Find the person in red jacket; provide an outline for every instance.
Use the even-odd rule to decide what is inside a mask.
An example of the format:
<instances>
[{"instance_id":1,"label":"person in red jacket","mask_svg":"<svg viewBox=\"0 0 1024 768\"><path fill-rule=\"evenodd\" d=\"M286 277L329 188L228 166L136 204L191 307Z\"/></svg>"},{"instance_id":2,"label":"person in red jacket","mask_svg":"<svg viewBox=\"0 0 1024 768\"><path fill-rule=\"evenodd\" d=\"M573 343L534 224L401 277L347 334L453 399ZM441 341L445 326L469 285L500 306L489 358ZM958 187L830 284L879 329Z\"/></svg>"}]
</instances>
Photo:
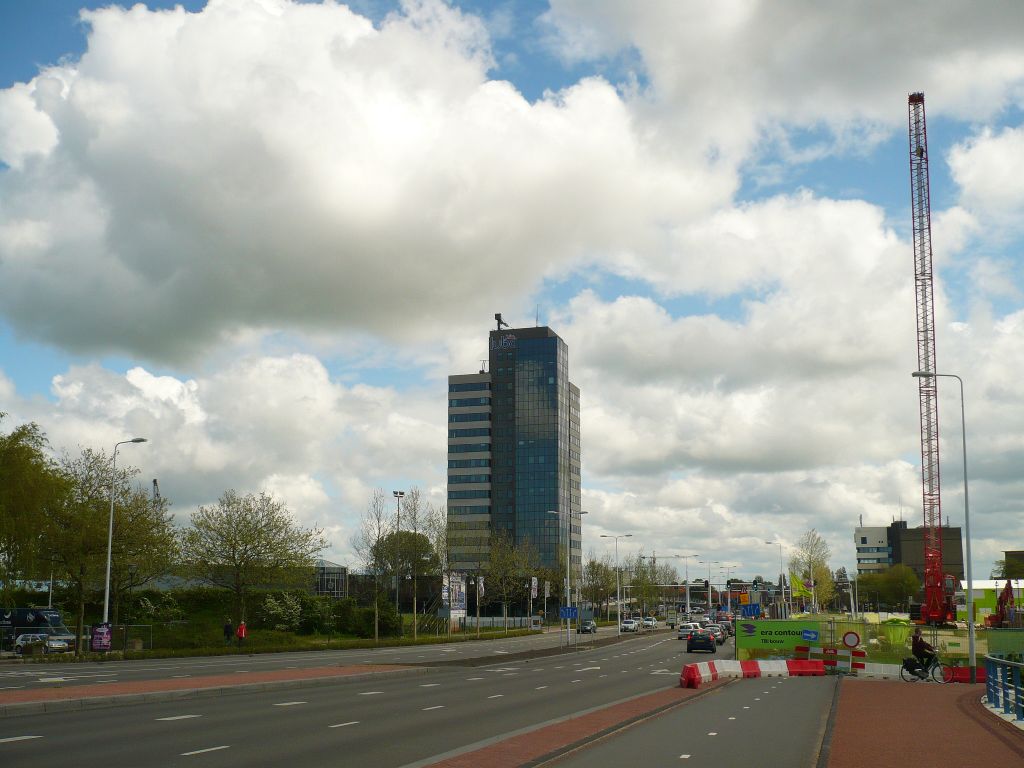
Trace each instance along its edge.
<instances>
[{"instance_id":1,"label":"person in red jacket","mask_svg":"<svg viewBox=\"0 0 1024 768\"><path fill-rule=\"evenodd\" d=\"M243 643L247 636L247 630L246 623L243 619L239 624L236 630L236 635L238 642L238 646L242 647Z\"/></svg>"}]
</instances>

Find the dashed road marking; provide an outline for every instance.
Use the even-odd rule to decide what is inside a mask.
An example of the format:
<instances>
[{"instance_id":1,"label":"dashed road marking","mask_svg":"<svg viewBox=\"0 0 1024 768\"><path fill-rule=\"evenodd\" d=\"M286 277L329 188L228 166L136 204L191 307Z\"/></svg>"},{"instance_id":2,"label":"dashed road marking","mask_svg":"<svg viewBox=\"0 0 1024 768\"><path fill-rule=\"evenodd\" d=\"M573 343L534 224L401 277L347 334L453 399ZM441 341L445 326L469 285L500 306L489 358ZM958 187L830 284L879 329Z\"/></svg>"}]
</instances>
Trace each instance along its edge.
<instances>
[{"instance_id":1,"label":"dashed road marking","mask_svg":"<svg viewBox=\"0 0 1024 768\"><path fill-rule=\"evenodd\" d=\"M549 686L546 685L545 685L535 688L535 690L540 690L545 689Z\"/></svg>"},{"instance_id":2,"label":"dashed road marking","mask_svg":"<svg viewBox=\"0 0 1024 768\"><path fill-rule=\"evenodd\" d=\"M204 753L221 750L229 748L230 745L223 745L214 747L203 749L182 753L181 752L181 756L192 756Z\"/></svg>"},{"instance_id":3,"label":"dashed road marking","mask_svg":"<svg viewBox=\"0 0 1024 768\"><path fill-rule=\"evenodd\" d=\"M499 698L505 696L502 694L495 694L497 695L492 695L487 697L488 699L492 699Z\"/></svg>"},{"instance_id":4,"label":"dashed road marking","mask_svg":"<svg viewBox=\"0 0 1024 768\"><path fill-rule=\"evenodd\" d=\"M377 695L383 693L380 691L370 691L368 692L362 692L357 695Z\"/></svg>"},{"instance_id":5,"label":"dashed road marking","mask_svg":"<svg viewBox=\"0 0 1024 768\"><path fill-rule=\"evenodd\" d=\"M354 725L359 723L359 721L348 721L350 722L341 723L333 725L327 726L330 728L337 728L349 726Z\"/></svg>"},{"instance_id":6,"label":"dashed road marking","mask_svg":"<svg viewBox=\"0 0 1024 768\"><path fill-rule=\"evenodd\" d=\"M435 687L441 685L438 683L430 683L426 684L421 684L420 687Z\"/></svg>"},{"instance_id":7,"label":"dashed road marking","mask_svg":"<svg viewBox=\"0 0 1024 768\"><path fill-rule=\"evenodd\" d=\"M0 739L0 743L7 743L28 740L39 739L44 737L40 736L30 736L21 736L4 738Z\"/></svg>"},{"instance_id":8,"label":"dashed road marking","mask_svg":"<svg viewBox=\"0 0 1024 768\"><path fill-rule=\"evenodd\" d=\"M281 707L294 706L298 705L302 705L308 703L305 701L290 701L288 702L276 703L272 706Z\"/></svg>"},{"instance_id":9,"label":"dashed road marking","mask_svg":"<svg viewBox=\"0 0 1024 768\"><path fill-rule=\"evenodd\" d=\"M434 705L436 706L432 706L424 708L420 711L429 711L444 708L444 705Z\"/></svg>"},{"instance_id":10,"label":"dashed road marking","mask_svg":"<svg viewBox=\"0 0 1024 768\"><path fill-rule=\"evenodd\" d=\"M187 719L198 718L202 715L194 714L187 714L185 715L172 716L166 717L156 718L155 721L174 721Z\"/></svg>"}]
</instances>

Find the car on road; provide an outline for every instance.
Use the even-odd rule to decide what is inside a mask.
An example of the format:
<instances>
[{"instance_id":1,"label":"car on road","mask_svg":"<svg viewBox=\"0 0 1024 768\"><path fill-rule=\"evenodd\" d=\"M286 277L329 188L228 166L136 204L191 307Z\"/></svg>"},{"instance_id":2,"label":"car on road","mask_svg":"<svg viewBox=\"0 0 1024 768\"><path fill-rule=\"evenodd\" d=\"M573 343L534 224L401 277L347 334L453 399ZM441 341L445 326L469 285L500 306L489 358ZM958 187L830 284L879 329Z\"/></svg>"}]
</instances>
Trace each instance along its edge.
<instances>
[{"instance_id":1,"label":"car on road","mask_svg":"<svg viewBox=\"0 0 1024 768\"><path fill-rule=\"evenodd\" d=\"M700 630L701 628L700 624L696 622L684 622L679 627L677 635L677 639L684 640L688 639L690 633L695 630Z\"/></svg>"},{"instance_id":2,"label":"car on road","mask_svg":"<svg viewBox=\"0 0 1024 768\"><path fill-rule=\"evenodd\" d=\"M642 619L642 627L645 629L656 629L658 625L657 621L654 616L649 616Z\"/></svg>"},{"instance_id":3,"label":"car on road","mask_svg":"<svg viewBox=\"0 0 1024 768\"><path fill-rule=\"evenodd\" d=\"M37 648L43 653L55 653L66 652L70 650L70 645L66 639L51 636L47 634L35 633L28 633L17 636L15 640L14 649L16 654L24 654L29 646Z\"/></svg>"},{"instance_id":4,"label":"car on road","mask_svg":"<svg viewBox=\"0 0 1024 768\"><path fill-rule=\"evenodd\" d=\"M690 630L687 640L686 651L689 653L698 650L706 650L713 654L716 653L717 647L716 640L709 630L702 629Z\"/></svg>"},{"instance_id":5,"label":"car on road","mask_svg":"<svg viewBox=\"0 0 1024 768\"><path fill-rule=\"evenodd\" d=\"M723 621L719 621L717 624L726 634L727 637L734 636L735 632L734 628L731 622Z\"/></svg>"},{"instance_id":6,"label":"car on road","mask_svg":"<svg viewBox=\"0 0 1024 768\"><path fill-rule=\"evenodd\" d=\"M582 622L580 626L579 632L582 634L596 634L598 629L596 622L592 620L587 620Z\"/></svg>"},{"instance_id":7,"label":"car on road","mask_svg":"<svg viewBox=\"0 0 1024 768\"><path fill-rule=\"evenodd\" d=\"M704 629L713 635L717 643L720 645L724 643L727 636L725 631L717 624L710 624Z\"/></svg>"},{"instance_id":8,"label":"car on road","mask_svg":"<svg viewBox=\"0 0 1024 768\"><path fill-rule=\"evenodd\" d=\"M625 619L621 622L620 629L621 632L637 632L640 630L640 626L639 622L633 619Z\"/></svg>"}]
</instances>

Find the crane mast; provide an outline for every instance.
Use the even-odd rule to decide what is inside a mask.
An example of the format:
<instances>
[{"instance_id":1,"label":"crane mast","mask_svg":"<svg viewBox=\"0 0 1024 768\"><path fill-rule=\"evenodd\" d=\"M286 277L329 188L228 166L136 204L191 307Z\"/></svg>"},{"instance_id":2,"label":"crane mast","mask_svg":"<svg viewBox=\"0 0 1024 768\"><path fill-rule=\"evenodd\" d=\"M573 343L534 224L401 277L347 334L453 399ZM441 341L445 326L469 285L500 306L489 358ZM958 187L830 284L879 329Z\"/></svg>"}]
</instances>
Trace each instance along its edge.
<instances>
[{"instance_id":1,"label":"crane mast","mask_svg":"<svg viewBox=\"0 0 1024 768\"><path fill-rule=\"evenodd\" d=\"M911 194L915 279L918 371L936 374L936 357L928 153L924 93L912 93L908 99ZM936 376L918 377L924 533L923 547L925 567L924 594L921 617L925 623L942 623L954 618L950 579L943 577L941 500L940 494L939 429Z\"/></svg>"}]
</instances>

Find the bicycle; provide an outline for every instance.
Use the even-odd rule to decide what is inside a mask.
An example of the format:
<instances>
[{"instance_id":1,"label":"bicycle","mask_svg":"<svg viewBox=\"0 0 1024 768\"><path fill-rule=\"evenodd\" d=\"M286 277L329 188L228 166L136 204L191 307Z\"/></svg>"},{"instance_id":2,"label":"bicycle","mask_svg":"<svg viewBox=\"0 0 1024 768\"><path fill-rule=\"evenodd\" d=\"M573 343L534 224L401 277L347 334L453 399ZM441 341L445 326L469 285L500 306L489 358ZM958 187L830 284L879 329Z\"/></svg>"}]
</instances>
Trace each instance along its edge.
<instances>
[{"instance_id":1,"label":"bicycle","mask_svg":"<svg viewBox=\"0 0 1024 768\"><path fill-rule=\"evenodd\" d=\"M904 660L900 670L901 679L907 682L930 681L942 684L952 682L954 678L954 667L941 661L936 653L926 669L922 670L922 666L916 658L912 657Z\"/></svg>"}]
</instances>

